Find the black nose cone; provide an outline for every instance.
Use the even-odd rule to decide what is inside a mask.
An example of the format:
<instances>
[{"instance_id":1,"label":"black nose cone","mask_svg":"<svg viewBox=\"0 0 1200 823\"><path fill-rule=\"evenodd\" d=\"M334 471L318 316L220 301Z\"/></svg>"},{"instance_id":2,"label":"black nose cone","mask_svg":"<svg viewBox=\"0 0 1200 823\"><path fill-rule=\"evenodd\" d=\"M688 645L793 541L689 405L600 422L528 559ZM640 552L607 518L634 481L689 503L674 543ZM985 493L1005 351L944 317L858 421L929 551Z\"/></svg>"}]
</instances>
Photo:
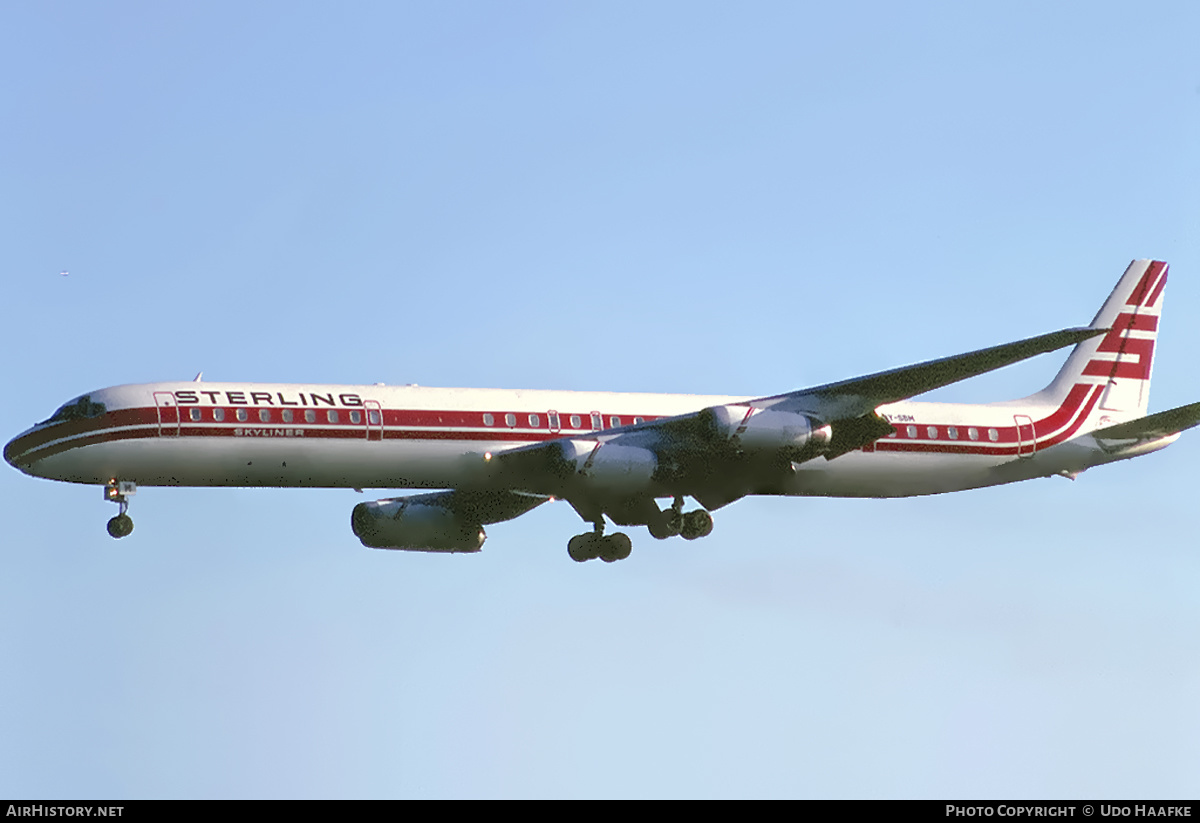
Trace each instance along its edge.
<instances>
[{"instance_id":1,"label":"black nose cone","mask_svg":"<svg viewBox=\"0 0 1200 823\"><path fill-rule=\"evenodd\" d=\"M22 458L27 451L25 444L21 441L27 441L27 432L14 438L5 445L4 450L4 460L15 468L23 470L27 464L22 461Z\"/></svg>"}]
</instances>

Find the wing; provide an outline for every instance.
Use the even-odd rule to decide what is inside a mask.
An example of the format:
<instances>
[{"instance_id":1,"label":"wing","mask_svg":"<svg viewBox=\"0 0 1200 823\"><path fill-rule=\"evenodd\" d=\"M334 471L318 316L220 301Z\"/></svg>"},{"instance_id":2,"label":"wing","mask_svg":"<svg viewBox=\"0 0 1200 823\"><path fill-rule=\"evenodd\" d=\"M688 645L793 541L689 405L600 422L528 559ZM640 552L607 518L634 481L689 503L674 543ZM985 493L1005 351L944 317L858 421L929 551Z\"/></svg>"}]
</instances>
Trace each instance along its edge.
<instances>
[{"instance_id":1,"label":"wing","mask_svg":"<svg viewBox=\"0 0 1200 823\"><path fill-rule=\"evenodd\" d=\"M876 413L876 408L1107 333L1106 329L1068 329L1007 344L808 389L728 405L711 407L684 415L521 447L496 454L492 460L493 482L502 487L566 498L586 520L597 520L601 511L620 523L644 522L654 497L692 495L710 510L752 493L768 493L795 464L820 456L830 460L893 432L893 428Z\"/></svg>"},{"instance_id":2,"label":"wing","mask_svg":"<svg viewBox=\"0 0 1200 823\"><path fill-rule=\"evenodd\" d=\"M1108 329L1072 328L1011 343L912 365L812 388L750 401L751 405L796 413L808 413L824 419L852 418L873 412L879 406L905 399L994 370L1107 333Z\"/></svg>"}]
</instances>

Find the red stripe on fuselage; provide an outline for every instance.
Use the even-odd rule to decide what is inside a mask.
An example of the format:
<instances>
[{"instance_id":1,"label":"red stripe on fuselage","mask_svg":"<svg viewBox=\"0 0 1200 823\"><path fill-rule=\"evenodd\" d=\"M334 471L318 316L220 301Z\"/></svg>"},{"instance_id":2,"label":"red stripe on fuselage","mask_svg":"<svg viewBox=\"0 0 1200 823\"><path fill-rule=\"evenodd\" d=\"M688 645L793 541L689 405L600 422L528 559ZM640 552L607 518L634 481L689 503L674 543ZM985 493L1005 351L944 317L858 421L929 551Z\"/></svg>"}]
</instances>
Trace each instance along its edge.
<instances>
[{"instance_id":1,"label":"red stripe on fuselage","mask_svg":"<svg viewBox=\"0 0 1200 823\"><path fill-rule=\"evenodd\" d=\"M951 426L924 422L914 423L919 433L931 427L938 429L939 439L919 438L907 439L900 437L903 427L897 426L897 435L875 441L877 450L895 452L963 454L1015 456L1026 442L1021 441L1016 426L1000 427L975 427L997 429L997 439L989 442L972 441L965 442L940 436ZM1062 404L1052 413L1034 423L1036 450L1042 450L1066 441L1075 436L1099 400L1103 387L1077 383L1070 391ZM962 424L954 424L956 429L971 428Z\"/></svg>"},{"instance_id":2,"label":"red stripe on fuselage","mask_svg":"<svg viewBox=\"0 0 1200 823\"><path fill-rule=\"evenodd\" d=\"M1037 448L1042 449L1064 442L1076 434L1097 404L1103 390L1103 386L1093 386L1081 411L1070 426L1058 434L1049 437L1042 441L1038 441Z\"/></svg>"},{"instance_id":3,"label":"red stripe on fuselage","mask_svg":"<svg viewBox=\"0 0 1200 823\"><path fill-rule=\"evenodd\" d=\"M369 431L389 440L454 440L494 442L526 442L595 434L595 429L561 428L563 418L569 421L573 413L559 413L560 427L551 431L547 412L492 412L493 426L486 425L483 411L382 409L382 423L369 423L371 408L290 408L293 420L284 422L280 408L232 406L141 407L111 411L97 417L65 421L36 429L10 443L5 454L13 463L28 463L81 446L123 439L137 439L156 436L173 437L297 437L324 439L367 439ZM630 425L636 417L649 422L662 415L622 415L604 415ZM327 423L329 411L337 411L339 423ZM305 421L305 411L316 413L317 422ZM201 421L191 420L192 409L201 410ZM591 420L590 413L574 413L582 422ZM518 424L510 427L504 421L511 413ZM359 423L348 422L350 413L360 414ZM537 428L527 426L531 416L538 417ZM216 410L223 412L224 420L213 420ZM292 429L293 435L278 435L273 432ZM259 417L261 410L269 413L266 422ZM237 420L238 411L246 414L246 420Z\"/></svg>"},{"instance_id":4,"label":"red stripe on fuselage","mask_svg":"<svg viewBox=\"0 0 1200 823\"><path fill-rule=\"evenodd\" d=\"M1046 417L1034 422L1035 430L1039 432L1051 433L1068 424L1083 404L1092 386L1085 384L1076 384L1069 391L1064 401L1056 410Z\"/></svg>"},{"instance_id":5,"label":"red stripe on fuselage","mask_svg":"<svg viewBox=\"0 0 1200 823\"><path fill-rule=\"evenodd\" d=\"M35 430L9 444L13 462L28 463L73 449L94 444L161 436L168 438L235 437L310 440L314 439L367 440L369 432L382 432L382 440L419 440L523 443L594 435L597 430L589 429L551 431L547 425L534 428L483 425L483 413L452 410L383 410L383 424L313 423L303 422L305 408L293 409L293 422L278 420L280 409L271 409L271 420L264 422L257 419L257 409L242 407L185 406L168 408L144 407L112 411L95 418L67 421ZM875 442L882 450L933 453L1015 454L1020 440L1015 426L977 427L997 429L997 440L987 443L965 442L947 437L934 439L889 437ZM1076 432L1097 401L1101 387L1076 384L1058 408L1034 424L1040 449L1066 440ZM932 427L942 434L952 427L965 428L969 425L924 421L914 424L925 434ZM489 412L497 422L510 413L527 422L531 413L542 419L544 412ZM190 421L189 409L199 408L208 420ZM168 411L171 419L178 408L181 420L170 419L159 424L160 411ZM620 415L622 421L640 416L648 422L659 418L652 415ZM212 421L213 409L223 409L227 420ZM238 409L251 412L245 422L235 419ZM339 415L348 415L350 409L338 408ZM361 409L364 422L370 409ZM559 412L560 421L572 414ZM320 415L329 409L311 409ZM582 420L590 420L590 415L578 414Z\"/></svg>"}]
</instances>

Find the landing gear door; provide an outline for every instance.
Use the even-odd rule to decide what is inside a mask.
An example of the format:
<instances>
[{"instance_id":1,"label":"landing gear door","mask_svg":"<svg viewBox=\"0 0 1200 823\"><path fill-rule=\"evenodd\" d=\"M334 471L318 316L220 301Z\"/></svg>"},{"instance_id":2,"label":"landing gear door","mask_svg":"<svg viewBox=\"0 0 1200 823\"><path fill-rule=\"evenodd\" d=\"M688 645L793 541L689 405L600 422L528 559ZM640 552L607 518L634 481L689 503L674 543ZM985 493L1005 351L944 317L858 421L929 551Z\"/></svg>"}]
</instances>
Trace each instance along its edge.
<instances>
[{"instance_id":1,"label":"landing gear door","mask_svg":"<svg viewBox=\"0 0 1200 823\"><path fill-rule=\"evenodd\" d=\"M180 420L179 409L172 392L154 392L154 398L157 410L159 434L160 437L173 436L178 436L180 432Z\"/></svg>"},{"instance_id":2,"label":"landing gear door","mask_svg":"<svg viewBox=\"0 0 1200 823\"><path fill-rule=\"evenodd\" d=\"M1014 415L1017 432L1017 453L1019 457L1026 458L1032 457L1036 449L1036 435L1032 419L1024 415Z\"/></svg>"},{"instance_id":3,"label":"landing gear door","mask_svg":"<svg viewBox=\"0 0 1200 823\"><path fill-rule=\"evenodd\" d=\"M364 400L367 434L368 441L380 441L383 439L382 412L379 401L368 400Z\"/></svg>"}]
</instances>

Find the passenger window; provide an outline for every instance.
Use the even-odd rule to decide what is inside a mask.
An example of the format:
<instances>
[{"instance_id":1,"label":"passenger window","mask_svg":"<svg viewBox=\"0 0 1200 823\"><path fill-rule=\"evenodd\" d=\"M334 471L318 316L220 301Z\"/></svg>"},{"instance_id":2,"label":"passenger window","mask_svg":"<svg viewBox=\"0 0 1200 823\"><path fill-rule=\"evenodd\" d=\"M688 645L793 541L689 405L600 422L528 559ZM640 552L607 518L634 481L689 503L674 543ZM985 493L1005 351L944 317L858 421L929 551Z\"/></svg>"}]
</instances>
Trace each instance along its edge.
<instances>
[{"instance_id":1,"label":"passenger window","mask_svg":"<svg viewBox=\"0 0 1200 823\"><path fill-rule=\"evenodd\" d=\"M361 412L353 410L349 412L350 418L350 422L353 424L359 424L361 421Z\"/></svg>"},{"instance_id":2,"label":"passenger window","mask_svg":"<svg viewBox=\"0 0 1200 823\"><path fill-rule=\"evenodd\" d=\"M270 422L270 410L266 409L259 409L258 415L260 422Z\"/></svg>"},{"instance_id":3,"label":"passenger window","mask_svg":"<svg viewBox=\"0 0 1200 823\"><path fill-rule=\"evenodd\" d=\"M317 418L315 410L308 409L304 411L304 416L305 422L310 423L315 423Z\"/></svg>"},{"instance_id":4,"label":"passenger window","mask_svg":"<svg viewBox=\"0 0 1200 823\"><path fill-rule=\"evenodd\" d=\"M979 437L978 429L974 427L970 427L968 430L968 435L969 439L973 441L977 441Z\"/></svg>"},{"instance_id":5,"label":"passenger window","mask_svg":"<svg viewBox=\"0 0 1200 823\"><path fill-rule=\"evenodd\" d=\"M505 420L506 424L510 427L516 427L516 415L512 413L507 413L505 416Z\"/></svg>"},{"instance_id":6,"label":"passenger window","mask_svg":"<svg viewBox=\"0 0 1200 823\"><path fill-rule=\"evenodd\" d=\"M580 415L571 415L569 419L570 423L570 427L573 429L580 429L582 421Z\"/></svg>"},{"instance_id":7,"label":"passenger window","mask_svg":"<svg viewBox=\"0 0 1200 823\"><path fill-rule=\"evenodd\" d=\"M999 438L997 429L993 428L988 428L988 434L989 440L993 442L997 442Z\"/></svg>"},{"instance_id":8,"label":"passenger window","mask_svg":"<svg viewBox=\"0 0 1200 823\"><path fill-rule=\"evenodd\" d=\"M194 422L199 422L202 416L200 408L189 408L189 419Z\"/></svg>"},{"instance_id":9,"label":"passenger window","mask_svg":"<svg viewBox=\"0 0 1200 823\"><path fill-rule=\"evenodd\" d=\"M288 423L293 421L293 411L289 409L285 409L281 411L282 421Z\"/></svg>"},{"instance_id":10,"label":"passenger window","mask_svg":"<svg viewBox=\"0 0 1200 823\"><path fill-rule=\"evenodd\" d=\"M213 421L219 422L224 420L224 410L220 408L213 408Z\"/></svg>"},{"instance_id":11,"label":"passenger window","mask_svg":"<svg viewBox=\"0 0 1200 823\"><path fill-rule=\"evenodd\" d=\"M548 413L548 424L549 428L554 429L560 429L560 421L558 413Z\"/></svg>"},{"instance_id":12,"label":"passenger window","mask_svg":"<svg viewBox=\"0 0 1200 823\"><path fill-rule=\"evenodd\" d=\"M381 415L380 411L376 410L368 410L368 420L369 424L374 425L379 425L381 421Z\"/></svg>"},{"instance_id":13,"label":"passenger window","mask_svg":"<svg viewBox=\"0 0 1200 823\"><path fill-rule=\"evenodd\" d=\"M929 439L938 439L938 428L930 425L927 429L927 435Z\"/></svg>"},{"instance_id":14,"label":"passenger window","mask_svg":"<svg viewBox=\"0 0 1200 823\"><path fill-rule=\"evenodd\" d=\"M532 428L536 428L540 427L540 419L539 415L535 414L530 414L528 418L529 426Z\"/></svg>"},{"instance_id":15,"label":"passenger window","mask_svg":"<svg viewBox=\"0 0 1200 823\"><path fill-rule=\"evenodd\" d=\"M593 413L591 416L591 428L598 430L603 428L603 423L601 415L598 413Z\"/></svg>"},{"instance_id":16,"label":"passenger window","mask_svg":"<svg viewBox=\"0 0 1200 823\"><path fill-rule=\"evenodd\" d=\"M493 426L495 421L494 416L490 413L485 413L483 416L483 421L485 426Z\"/></svg>"},{"instance_id":17,"label":"passenger window","mask_svg":"<svg viewBox=\"0 0 1200 823\"><path fill-rule=\"evenodd\" d=\"M610 419L610 427L615 428L621 426L621 418L617 416L611 416Z\"/></svg>"},{"instance_id":18,"label":"passenger window","mask_svg":"<svg viewBox=\"0 0 1200 823\"><path fill-rule=\"evenodd\" d=\"M958 429L955 427L948 427L947 432L950 439L954 440L958 439Z\"/></svg>"},{"instance_id":19,"label":"passenger window","mask_svg":"<svg viewBox=\"0 0 1200 823\"><path fill-rule=\"evenodd\" d=\"M238 421L243 422L248 421L248 413L246 409L236 409L236 416Z\"/></svg>"},{"instance_id":20,"label":"passenger window","mask_svg":"<svg viewBox=\"0 0 1200 823\"><path fill-rule=\"evenodd\" d=\"M335 410L329 410L327 413L327 422L335 424L339 422L339 413Z\"/></svg>"},{"instance_id":21,"label":"passenger window","mask_svg":"<svg viewBox=\"0 0 1200 823\"><path fill-rule=\"evenodd\" d=\"M907 436L910 438L915 438L918 436L918 432L917 427L913 425L909 425L906 429Z\"/></svg>"}]
</instances>

